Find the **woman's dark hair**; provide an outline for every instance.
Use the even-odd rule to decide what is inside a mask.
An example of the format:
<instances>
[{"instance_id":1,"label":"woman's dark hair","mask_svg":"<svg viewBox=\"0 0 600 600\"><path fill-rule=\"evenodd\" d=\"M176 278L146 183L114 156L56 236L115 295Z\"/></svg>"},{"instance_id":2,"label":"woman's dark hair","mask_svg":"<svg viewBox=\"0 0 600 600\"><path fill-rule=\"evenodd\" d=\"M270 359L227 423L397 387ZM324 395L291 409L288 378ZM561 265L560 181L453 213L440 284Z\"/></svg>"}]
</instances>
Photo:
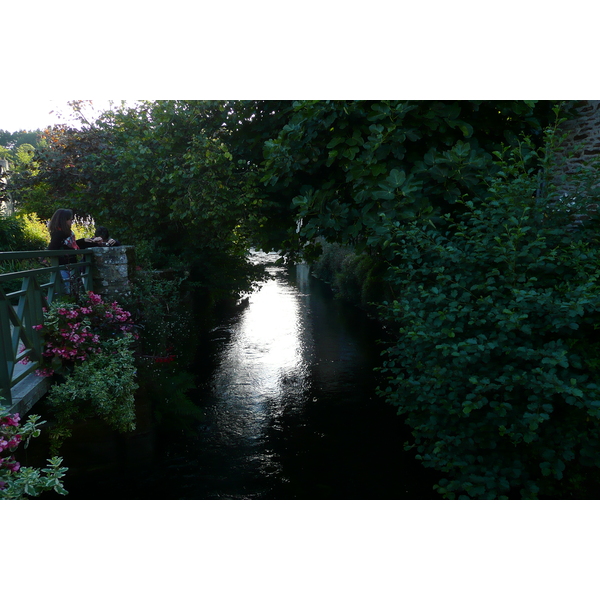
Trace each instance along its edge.
<instances>
[{"instance_id":1,"label":"woman's dark hair","mask_svg":"<svg viewBox=\"0 0 600 600\"><path fill-rule=\"evenodd\" d=\"M61 231L66 234L71 234L71 229L69 225L67 225L67 221L73 218L73 214L72 210L68 209L58 209L54 214L50 220L48 224L48 229L50 233Z\"/></svg>"},{"instance_id":2,"label":"woman's dark hair","mask_svg":"<svg viewBox=\"0 0 600 600\"><path fill-rule=\"evenodd\" d=\"M107 228L103 226L100 226L96 228L95 232L95 236L97 236L102 237L104 240L108 240L109 236L109 232Z\"/></svg>"}]
</instances>

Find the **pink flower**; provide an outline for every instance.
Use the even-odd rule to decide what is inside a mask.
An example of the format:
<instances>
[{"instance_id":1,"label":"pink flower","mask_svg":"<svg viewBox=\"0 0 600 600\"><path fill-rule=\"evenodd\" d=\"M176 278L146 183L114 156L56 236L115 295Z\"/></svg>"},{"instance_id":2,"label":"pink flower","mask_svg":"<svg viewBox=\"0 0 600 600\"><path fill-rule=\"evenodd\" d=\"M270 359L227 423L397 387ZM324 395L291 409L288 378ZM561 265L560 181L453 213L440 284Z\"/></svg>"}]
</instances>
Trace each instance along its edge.
<instances>
[{"instance_id":1,"label":"pink flower","mask_svg":"<svg viewBox=\"0 0 600 600\"><path fill-rule=\"evenodd\" d=\"M5 427L15 427L19 425L20 417L19 413L15 413L12 415L8 415L0 419L0 425L4 426Z\"/></svg>"},{"instance_id":2,"label":"pink flower","mask_svg":"<svg viewBox=\"0 0 600 600\"><path fill-rule=\"evenodd\" d=\"M98 304L102 303L102 299L100 295L94 294L91 290L89 293L88 291L89 300L91 304Z\"/></svg>"},{"instance_id":3,"label":"pink flower","mask_svg":"<svg viewBox=\"0 0 600 600\"><path fill-rule=\"evenodd\" d=\"M5 449L15 449L20 444L21 440L21 436L20 434L16 434L11 438L9 439Z\"/></svg>"}]
</instances>

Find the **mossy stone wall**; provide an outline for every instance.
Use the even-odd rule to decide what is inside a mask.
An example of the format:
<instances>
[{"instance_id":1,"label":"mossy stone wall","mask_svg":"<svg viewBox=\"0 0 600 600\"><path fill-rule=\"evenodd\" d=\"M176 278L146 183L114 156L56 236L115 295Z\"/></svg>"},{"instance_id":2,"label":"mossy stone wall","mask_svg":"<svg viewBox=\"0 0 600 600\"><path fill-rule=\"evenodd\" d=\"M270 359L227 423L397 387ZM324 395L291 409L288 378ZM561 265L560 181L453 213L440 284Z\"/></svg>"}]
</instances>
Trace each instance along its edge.
<instances>
[{"instance_id":1,"label":"mossy stone wall","mask_svg":"<svg viewBox=\"0 0 600 600\"><path fill-rule=\"evenodd\" d=\"M93 248L93 263L92 270L93 290L104 299L120 302L131 298L131 283L135 274L135 246L120 246L118 247Z\"/></svg>"}]
</instances>

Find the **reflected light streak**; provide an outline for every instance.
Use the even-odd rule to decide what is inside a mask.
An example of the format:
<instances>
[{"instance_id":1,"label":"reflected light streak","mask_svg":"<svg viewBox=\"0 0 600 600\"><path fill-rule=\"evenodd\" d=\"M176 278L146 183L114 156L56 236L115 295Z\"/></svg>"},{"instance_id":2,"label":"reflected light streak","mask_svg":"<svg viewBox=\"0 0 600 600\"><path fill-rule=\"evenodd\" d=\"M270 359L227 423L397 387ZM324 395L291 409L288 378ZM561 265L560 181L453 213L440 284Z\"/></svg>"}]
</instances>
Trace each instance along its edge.
<instances>
[{"instance_id":1,"label":"reflected light streak","mask_svg":"<svg viewBox=\"0 0 600 600\"><path fill-rule=\"evenodd\" d=\"M302 325L303 316L297 290L279 278L265 283L260 290L251 296L249 304L236 325L222 357L221 367L213 383L213 392L225 406L219 412L220 430L228 431L229 443L235 443L243 437L260 438L266 434L266 427L286 409L286 403L302 397L308 366L306 358L308 345Z\"/></svg>"}]
</instances>

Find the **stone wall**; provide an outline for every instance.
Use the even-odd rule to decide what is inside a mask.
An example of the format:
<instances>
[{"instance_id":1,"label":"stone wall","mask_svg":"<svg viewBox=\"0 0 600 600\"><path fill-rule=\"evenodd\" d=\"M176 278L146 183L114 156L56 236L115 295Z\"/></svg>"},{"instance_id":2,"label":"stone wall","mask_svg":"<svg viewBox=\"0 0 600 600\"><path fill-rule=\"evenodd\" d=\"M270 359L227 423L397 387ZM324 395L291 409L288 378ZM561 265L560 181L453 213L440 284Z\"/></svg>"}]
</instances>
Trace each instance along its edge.
<instances>
[{"instance_id":1,"label":"stone wall","mask_svg":"<svg viewBox=\"0 0 600 600\"><path fill-rule=\"evenodd\" d=\"M127 300L131 295L131 283L135 274L135 246L119 246L117 247L93 248L92 280L94 292L111 301L119 301Z\"/></svg>"},{"instance_id":2,"label":"stone wall","mask_svg":"<svg viewBox=\"0 0 600 600\"><path fill-rule=\"evenodd\" d=\"M571 223L570 228L580 228L591 216L597 216L599 207L598 199L600 148L600 101L596 100L578 101L576 105L577 116L567 121L562 126L562 131L567 135L561 146L561 151L556 152L556 174L561 176L555 180L559 187L561 194L567 201L573 200L577 202L577 211L570 215ZM579 171L582 175L576 184L569 176Z\"/></svg>"},{"instance_id":3,"label":"stone wall","mask_svg":"<svg viewBox=\"0 0 600 600\"><path fill-rule=\"evenodd\" d=\"M600 101L596 100L580 101L577 107L578 116L564 123L563 130L568 134L563 146L566 152L572 152L573 156L567 159L565 167L567 173L572 172L581 167L587 162L594 158L600 158Z\"/></svg>"}]
</instances>

